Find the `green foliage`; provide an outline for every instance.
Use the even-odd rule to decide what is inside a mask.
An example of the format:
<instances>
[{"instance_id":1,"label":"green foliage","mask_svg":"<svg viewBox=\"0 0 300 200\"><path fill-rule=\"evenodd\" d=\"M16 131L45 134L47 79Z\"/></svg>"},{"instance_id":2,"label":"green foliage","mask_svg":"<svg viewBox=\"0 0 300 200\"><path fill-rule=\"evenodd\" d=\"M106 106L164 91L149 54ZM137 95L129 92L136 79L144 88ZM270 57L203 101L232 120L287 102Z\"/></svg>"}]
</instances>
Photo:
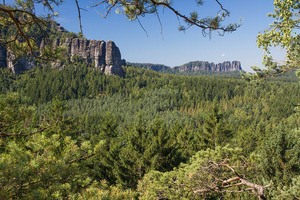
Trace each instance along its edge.
<instances>
[{"instance_id":1,"label":"green foliage","mask_svg":"<svg viewBox=\"0 0 300 200\"><path fill-rule=\"evenodd\" d=\"M13 83L15 79L16 78L14 74L10 73L7 69L0 68L0 93L3 94L9 91L10 90Z\"/></svg>"},{"instance_id":2,"label":"green foliage","mask_svg":"<svg viewBox=\"0 0 300 200\"><path fill-rule=\"evenodd\" d=\"M1 98L1 116L0 151L1 155L0 160L0 199L46 199L79 198L84 199L89 196L100 197L107 199L119 199L128 198L133 199L136 195L132 190L125 191L121 190L116 187L109 187L105 182L98 180L91 176L89 164L91 159L97 152L97 145L92 145L90 141L82 139L82 134L77 132L76 123L72 121L63 115L64 106L62 102L56 100L49 106L49 114L43 117L37 127L24 126L27 124L32 124L30 116L25 115L26 111L31 111L35 108L26 107L21 98L16 94L11 94ZM13 135L11 131L17 131ZM19 124L22 125L18 130Z\"/></svg>"},{"instance_id":3,"label":"green foliage","mask_svg":"<svg viewBox=\"0 0 300 200\"><path fill-rule=\"evenodd\" d=\"M53 9L53 6L58 6L64 1L60 0L47 0L43 1L31 0L25 1L16 1L9 6L0 4L0 41L1 47L5 48L8 54L15 64L22 59L33 60L33 56L35 61L44 63L48 63L51 61L61 62L65 60L64 50L63 47L53 48L53 44L55 43L57 38L64 40L67 38L80 37L79 35L60 29L59 24L54 21L52 17L56 15ZM38 4L43 4L45 15L41 16L36 16L35 7ZM17 69L17 72L21 72L25 70L20 65L21 69ZM40 50L41 44L43 48Z\"/></svg>"},{"instance_id":4,"label":"green foliage","mask_svg":"<svg viewBox=\"0 0 300 200\"><path fill-rule=\"evenodd\" d=\"M229 142L232 136L231 133L232 131L226 128L226 124L223 123L223 116L220 112L219 114L219 108L215 105L214 104L210 114L205 120L205 122L203 126L203 139L208 148L214 148L221 145L224 145Z\"/></svg>"},{"instance_id":5,"label":"green foliage","mask_svg":"<svg viewBox=\"0 0 300 200\"><path fill-rule=\"evenodd\" d=\"M133 63L127 62L127 66L142 68L149 69L159 72L168 73L172 73L173 69L172 71L171 67L161 64L144 63Z\"/></svg>"},{"instance_id":6,"label":"green foliage","mask_svg":"<svg viewBox=\"0 0 300 200\"><path fill-rule=\"evenodd\" d=\"M94 200L102 199L105 200L122 200L126 199L130 200L137 199L137 195L138 196L136 192L132 190L123 190L115 186L108 186L108 184L104 181L100 181L102 182L96 184L94 183L82 192L82 193L74 195L70 195L69 199L80 200L87 200L85 199Z\"/></svg>"},{"instance_id":7,"label":"green foliage","mask_svg":"<svg viewBox=\"0 0 300 200\"><path fill-rule=\"evenodd\" d=\"M234 177L234 172L224 165L232 166L240 176L260 186L272 183L271 187L264 188L266 197L276 198L293 194L297 187L297 181L292 178L299 176L298 151L299 115L294 108L299 101L299 83L272 80L248 83L240 79L215 77L189 76L162 74L148 70L126 67L126 77L108 76L91 67L79 63L75 65L68 65L63 69L40 67L19 75L7 77L5 71L1 79L6 85L0 97L0 175L1 199L17 198L24 199L39 197L45 198L96 199L126 199L167 197L171 199L216 198L232 199L237 198L246 199L257 198L249 192L233 193L221 193L215 190L208 192L204 190L205 183L213 187L214 181L213 177L218 177L224 181Z\"/></svg>"},{"instance_id":8,"label":"green foliage","mask_svg":"<svg viewBox=\"0 0 300 200\"><path fill-rule=\"evenodd\" d=\"M23 134L27 135L27 133L28 129L32 126L30 122L31 122L33 115L35 111L35 107L28 105L28 99L20 96L19 94L15 93L9 93L5 95L0 94L0 144L2 149L2 145L5 145L6 141L11 137L18 136L22 136Z\"/></svg>"},{"instance_id":9,"label":"green foliage","mask_svg":"<svg viewBox=\"0 0 300 200\"><path fill-rule=\"evenodd\" d=\"M267 71L259 68L253 68L257 73L256 75L259 77L272 76L284 72L299 68L299 53L300 51L299 46L299 42L300 38L297 29L299 29L299 10L300 8L298 0L290 0L286 1L280 0L274 0L274 12L268 15L273 18L274 18L274 22L270 26L270 28L263 33L258 34L257 39L258 46L262 48L265 52L264 60L264 65L268 67ZM270 49L275 46L281 47L286 50L286 62L283 64L277 62L273 60L272 53Z\"/></svg>"},{"instance_id":10,"label":"green foliage","mask_svg":"<svg viewBox=\"0 0 300 200\"><path fill-rule=\"evenodd\" d=\"M116 8L116 12L119 14L123 14L130 20L136 20L140 17L147 15L155 14L159 17L159 12L161 8L168 9L178 17L178 19L182 19L185 25L180 25L178 29L183 31L188 29L193 26L201 29L203 34L204 35L212 33L210 32L216 30L223 33L228 32L232 32L236 30L240 25L235 23L230 23L226 25L223 25L225 19L229 17L229 11L224 8L219 1L216 1L216 4L221 7L216 11L216 16L212 16L201 18L198 17L198 12L194 11L189 14L190 15L185 15L184 12L176 8L173 1L149 1L145 0L137 1L113 0L111 1L106 1L99 3L105 5L108 9L105 10L106 16L112 9ZM201 7L205 2L197 0L198 1L193 2L195 5L195 7Z\"/></svg>"},{"instance_id":11,"label":"green foliage","mask_svg":"<svg viewBox=\"0 0 300 200\"><path fill-rule=\"evenodd\" d=\"M272 198L277 200L284 199L299 199L300 197L300 183L299 176L297 176L292 178L292 183L288 186L283 187L282 189L278 189L278 191L276 191L274 197Z\"/></svg>"},{"instance_id":12,"label":"green foliage","mask_svg":"<svg viewBox=\"0 0 300 200\"><path fill-rule=\"evenodd\" d=\"M299 138L299 129L291 130L285 127L284 127L280 126L274 128L270 127L271 130L268 130L266 137L268 137L268 140L265 140L259 152L262 158L262 163L261 161L263 171L268 178L273 180L277 185L281 187L285 185L289 185L294 177L298 175L300 171L299 159L300 153L299 148L300 144L298 138ZM271 154L273 156L267 156ZM296 121L296 123L300 123Z\"/></svg>"},{"instance_id":13,"label":"green foliage","mask_svg":"<svg viewBox=\"0 0 300 200\"><path fill-rule=\"evenodd\" d=\"M215 77L195 77L165 74L161 74L144 69L126 68L126 77L107 76L95 69L78 62L71 66L66 60L64 69L54 69L43 65L18 76L10 75L3 69L0 74L0 199L178 199L253 199L257 198L286 199L299 199L299 178L300 174L299 157L299 115L295 106L299 104L300 92L299 84L292 82L270 80L247 83L239 79ZM299 8L299 3L293 0L285 1L276 0L274 15L276 27L259 36L258 41L267 52L270 45L281 45L287 49L288 59L287 68L297 68L299 59L299 36L291 32L299 26L296 13ZM110 1L103 3L123 6L125 14L131 19L135 19L143 14L154 13L161 4L172 10L171 2L137 1L132 2ZM216 30L220 28L220 22L226 15L226 10L221 7L224 13L215 18L199 19L197 14L193 12L187 20L188 26L198 23L205 24L204 30ZM4 28L15 22L6 16L12 10L8 7L1 6L1 36L8 36L17 34L16 30ZM35 1L20 1L23 10L17 11L15 17L22 19L32 15ZM285 70L266 56L267 63L271 68L270 74L279 73ZM37 26L28 26L35 21L22 25L22 30L27 34L41 31ZM25 44L18 40L11 47L23 50L35 44L30 40ZM197 5L202 5L203 1L196 1ZM263 70L258 76L266 76ZM50 34L48 43L54 39ZM56 3L62 1L42 1Z\"/></svg>"},{"instance_id":14,"label":"green foliage","mask_svg":"<svg viewBox=\"0 0 300 200\"><path fill-rule=\"evenodd\" d=\"M204 151L200 151L193 156L187 164L183 164L178 168L177 168L172 171L163 173L156 171L151 171L150 173L146 174L142 181L139 182L138 191L140 194L140 199L197 199L201 198L206 199L231 199L236 198L251 199L251 194L237 193L238 194L233 193L235 189L228 188L221 182L237 176L234 172L227 168L221 166L213 167L214 164L219 165L217 164L225 163L229 166L234 166L236 173L241 173L249 175L254 172L250 172L255 168L249 163L247 163L247 168L243 162L245 158L242 153L242 150L238 148L230 148L226 146L222 148L218 146L215 150L208 149ZM232 193L222 193L223 188L225 190L232 190ZM215 186L219 189L214 190ZM243 190L240 188L235 191Z\"/></svg>"}]
</instances>

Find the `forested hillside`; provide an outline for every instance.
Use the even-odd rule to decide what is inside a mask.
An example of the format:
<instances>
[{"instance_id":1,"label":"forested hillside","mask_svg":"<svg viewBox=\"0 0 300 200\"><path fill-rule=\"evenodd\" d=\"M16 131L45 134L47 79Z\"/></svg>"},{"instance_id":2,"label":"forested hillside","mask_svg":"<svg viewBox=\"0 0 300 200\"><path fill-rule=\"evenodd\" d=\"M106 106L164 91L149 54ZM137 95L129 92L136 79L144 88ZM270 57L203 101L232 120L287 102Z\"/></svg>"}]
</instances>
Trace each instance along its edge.
<instances>
[{"instance_id":1,"label":"forested hillside","mask_svg":"<svg viewBox=\"0 0 300 200\"><path fill-rule=\"evenodd\" d=\"M299 77L300 49L300 35L299 0L281 0L240 3L215 0L208 3L202 0L191 1L133 0L95 1L33 0L3 1L0 6L0 199L69 199L73 200L100 199L122 200L127 199L162 199L166 200L181 199L226 199L259 200L272 199L279 200L300 199L300 84L294 73ZM85 39L84 28L85 24L95 30L91 38L109 37L128 42L123 44L133 60L162 60L167 63L193 58L194 54L203 58L219 60L218 56L231 58L236 57L256 63L257 55L250 45L257 33L257 46L263 50L263 68L253 66L254 73L243 74L243 80L239 73L221 75L210 72L241 71L241 62L237 61L216 64L200 61L188 63L172 70L165 65L133 64L143 68L122 67L121 53L112 41L105 42ZM156 40L141 40L131 26L125 26L123 19L115 17L107 23L93 24L98 19L89 14L80 15L88 9L97 10L104 17L114 13L136 22L148 37L147 27ZM184 38L173 35L169 26L178 25L178 31L198 30L199 37L207 36L211 39L218 35L224 37L228 33L237 33L227 43L218 39L212 43L198 42L193 33ZM78 21L79 34L68 32L54 21L57 16L73 30L75 17ZM165 37L164 48L153 32L158 30ZM243 21L236 21L239 12L245 17L245 22L249 24L240 29ZM260 12L271 11L272 21L264 19ZM145 27L141 18L151 16ZM153 24L155 18L158 27ZM176 19L175 24L170 14ZM149 69L166 72L160 73Z\"/></svg>"},{"instance_id":2,"label":"forested hillside","mask_svg":"<svg viewBox=\"0 0 300 200\"><path fill-rule=\"evenodd\" d=\"M296 107L299 103L300 95L300 86L298 82L274 81L261 80L250 82L240 79L209 76L189 76L162 74L148 70L126 67L126 78L103 75L100 70L78 63L59 69L47 67L37 68L20 75L9 74L5 69L1 69L0 122L0 199L191 199L238 199L292 199L300 196L299 129L299 114Z\"/></svg>"},{"instance_id":3,"label":"forested hillside","mask_svg":"<svg viewBox=\"0 0 300 200\"><path fill-rule=\"evenodd\" d=\"M244 73L241 68L231 68L231 63L226 69L226 65L222 70L217 71L216 66L215 64L207 62L201 61L196 61L194 62L190 62L180 66L174 67L173 68L162 64L142 63L136 63L126 62L127 66L135 67L139 68L148 69L159 72L164 73L174 74L187 75L209 75L227 77L242 77L242 73ZM230 62L225 62L222 64L218 64L219 69L223 65L227 64ZM207 65L206 67L204 66Z\"/></svg>"}]
</instances>

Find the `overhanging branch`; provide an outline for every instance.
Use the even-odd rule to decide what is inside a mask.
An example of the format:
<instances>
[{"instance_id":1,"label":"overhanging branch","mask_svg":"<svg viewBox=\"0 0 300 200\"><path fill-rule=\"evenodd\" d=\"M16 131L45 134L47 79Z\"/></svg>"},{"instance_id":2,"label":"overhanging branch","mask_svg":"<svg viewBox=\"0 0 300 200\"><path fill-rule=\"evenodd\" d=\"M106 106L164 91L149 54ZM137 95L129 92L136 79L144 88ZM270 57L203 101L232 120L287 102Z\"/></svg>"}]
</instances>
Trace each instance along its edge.
<instances>
[{"instance_id":1,"label":"overhanging branch","mask_svg":"<svg viewBox=\"0 0 300 200\"><path fill-rule=\"evenodd\" d=\"M220 193L234 193L251 192L256 196L257 196L259 200L264 200L266 199L265 192L265 188L269 187L270 185L263 186L252 182L248 180L242 175L241 175L236 171L234 167L229 164L228 163L229 159L226 159L221 162L218 163L214 162L210 162L208 166L207 167L203 167L202 170L205 170L209 175L213 177L213 181L211 183L207 183L206 185L201 188L195 188L193 191L194 194L204 194L213 192ZM233 175L232 177L224 179L221 177L217 177L221 175L218 172L221 170L226 170L222 173L224 173L227 171L231 172Z\"/></svg>"}]
</instances>

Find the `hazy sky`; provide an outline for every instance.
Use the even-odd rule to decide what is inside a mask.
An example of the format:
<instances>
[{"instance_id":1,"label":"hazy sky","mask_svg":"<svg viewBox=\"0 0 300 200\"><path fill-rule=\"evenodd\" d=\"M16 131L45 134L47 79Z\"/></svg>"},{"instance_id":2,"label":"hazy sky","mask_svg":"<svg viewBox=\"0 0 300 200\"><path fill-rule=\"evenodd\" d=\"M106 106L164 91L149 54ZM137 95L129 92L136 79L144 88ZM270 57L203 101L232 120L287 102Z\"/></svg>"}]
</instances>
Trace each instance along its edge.
<instances>
[{"instance_id":1,"label":"hazy sky","mask_svg":"<svg viewBox=\"0 0 300 200\"><path fill-rule=\"evenodd\" d=\"M242 62L242 66L244 70L250 70L250 66L262 66L261 62L263 51L256 46L256 35L267 28L273 20L266 15L273 11L273 1L269 0L220 0L226 9L230 10L230 22L241 22L242 26L235 32L219 36L216 32L211 38L202 36L201 30L197 28L192 28L184 32L178 32L178 18L168 10L161 10L160 17L162 25L162 30L156 15L139 18L147 33L143 30L137 21L129 21L125 16L116 14L114 11L106 18L101 17L99 13L103 12L103 7L89 8L87 6L98 0L80 0L81 6L89 11L82 11L82 18L84 31L84 35L89 39L106 40L113 40L120 49L123 58L130 62L144 62L164 64L170 66L177 66L192 61L201 60L218 63L220 62L238 60ZM64 4L60 6L58 11L60 14L57 21L69 31L79 32L79 27L76 7L74 1L66 0ZM217 3L213 0L206 0L204 7L197 7L194 0L174 0L174 5L178 10L182 10L187 15L192 11L198 11L200 17L204 17L215 14L219 9ZM278 54L277 59L283 59L283 55L279 51L274 53Z\"/></svg>"}]
</instances>

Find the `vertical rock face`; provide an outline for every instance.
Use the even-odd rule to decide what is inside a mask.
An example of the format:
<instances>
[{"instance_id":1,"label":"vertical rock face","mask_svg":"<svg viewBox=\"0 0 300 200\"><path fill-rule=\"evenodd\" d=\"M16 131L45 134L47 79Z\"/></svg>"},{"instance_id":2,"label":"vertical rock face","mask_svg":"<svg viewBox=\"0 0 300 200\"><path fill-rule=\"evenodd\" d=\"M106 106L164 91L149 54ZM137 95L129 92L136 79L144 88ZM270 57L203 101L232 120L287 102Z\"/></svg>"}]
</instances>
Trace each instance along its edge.
<instances>
[{"instance_id":1,"label":"vertical rock face","mask_svg":"<svg viewBox=\"0 0 300 200\"><path fill-rule=\"evenodd\" d=\"M107 74L117 74L123 77L124 76L124 72L122 68L118 67L123 65L122 64L121 54L118 47L116 46L114 42L110 41L109 40L106 44L106 53L105 57L106 67L104 71Z\"/></svg>"},{"instance_id":2,"label":"vertical rock face","mask_svg":"<svg viewBox=\"0 0 300 200\"><path fill-rule=\"evenodd\" d=\"M122 76L124 76L124 71L122 68L123 63L121 58L121 54L119 49L114 42L110 41L106 42L104 41L90 40L76 38L72 39L67 39L64 45L68 48L71 60L77 57L82 59L89 64L93 63L96 68L100 68L105 74L112 74Z\"/></svg>"},{"instance_id":3,"label":"vertical rock face","mask_svg":"<svg viewBox=\"0 0 300 200\"><path fill-rule=\"evenodd\" d=\"M104 41L100 41L102 42L98 44L97 48L95 48L95 67L97 67L101 68L103 72L104 72L106 64L105 60L106 50L106 43Z\"/></svg>"},{"instance_id":4,"label":"vertical rock face","mask_svg":"<svg viewBox=\"0 0 300 200\"><path fill-rule=\"evenodd\" d=\"M20 73L23 71L31 69L35 66L36 62L34 58L35 57L29 56L25 56L18 58L9 50L7 50L6 57L6 63L7 63L6 67L11 71L15 73Z\"/></svg>"},{"instance_id":5,"label":"vertical rock face","mask_svg":"<svg viewBox=\"0 0 300 200\"><path fill-rule=\"evenodd\" d=\"M121 54L119 49L114 42L110 41L107 42L103 41L93 40L89 40L82 38L68 38L64 41L61 41L58 37L53 44L53 48L64 47L67 53L67 58L72 61L76 61L78 59L88 64L93 64L96 68L100 68L105 74L112 74L122 76L124 76L124 70L122 69L123 61L121 58ZM0 47L0 66L11 68L10 69L18 74L21 65L22 70L32 69L35 65L35 61L34 57L24 57L16 59L14 55L5 49ZM45 43L43 39L39 46L41 51L45 47ZM59 66L59 63L53 63L53 66Z\"/></svg>"},{"instance_id":6,"label":"vertical rock face","mask_svg":"<svg viewBox=\"0 0 300 200\"><path fill-rule=\"evenodd\" d=\"M14 72L18 70L15 69L19 66L16 64L15 63L15 59L16 61L15 55L9 50L7 50L6 58L7 68L13 72L16 73Z\"/></svg>"},{"instance_id":7,"label":"vertical rock face","mask_svg":"<svg viewBox=\"0 0 300 200\"><path fill-rule=\"evenodd\" d=\"M241 63L240 61L233 61L232 64L232 68L231 66L232 71L238 71L242 70Z\"/></svg>"},{"instance_id":8,"label":"vertical rock face","mask_svg":"<svg viewBox=\"0 0 300 200\"><path fill-rule=\"evenodd\" d=\"M87 63L87 60L90 56L90 49L88 48L89 46L89 40L83 39L75 38L71 40L71 50L70 55L71 53L71 58L77 56L83 58Z\"/></svg>"}]
</instances>

